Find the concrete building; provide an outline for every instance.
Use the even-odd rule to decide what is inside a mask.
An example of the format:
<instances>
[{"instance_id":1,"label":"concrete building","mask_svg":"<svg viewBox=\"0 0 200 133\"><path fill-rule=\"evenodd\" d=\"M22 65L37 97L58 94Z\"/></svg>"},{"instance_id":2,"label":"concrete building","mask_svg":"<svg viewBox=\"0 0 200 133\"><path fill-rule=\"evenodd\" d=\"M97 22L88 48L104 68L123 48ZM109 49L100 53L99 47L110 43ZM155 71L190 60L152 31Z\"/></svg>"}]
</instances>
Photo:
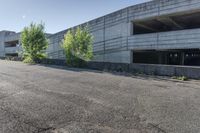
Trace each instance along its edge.
<instances>
[{"instance_id":1,"label":"concrete building","mask_svg":"<svg viewBox=\"0 0 200 133\"><path fill-rule=\"evenodd\" d=\"M12 31L1 31L0 34L0 57L11 56L18 56L18 52L21 50L20 47L20 40L19 42L20 34L18 33L16 33Z\"/></svg>"},{"instance_id":2,"label":"concrete building","mask_svg":"<svg viewBox=\"0 0 200 133\"><path fill-rule=\"evenodd\" d=\"M88 26L91 33L93 34L94 38L93 50L95 55L93 60L99 62L124 63L138 63L157 64L180 65L200 65L200 0L154 0L149 2L128 7L80 25L78 26ZM21 41L17 39L20 35L13 32L2 31L4 32L0 32L0 56L11 55L16 55L17 44ZM64 59L65 57L60 45L64 36L69 29L65 30L49 36L50 44L49 48L47 49L48 57L54 59Z\"/></svg>"}]
</instances>

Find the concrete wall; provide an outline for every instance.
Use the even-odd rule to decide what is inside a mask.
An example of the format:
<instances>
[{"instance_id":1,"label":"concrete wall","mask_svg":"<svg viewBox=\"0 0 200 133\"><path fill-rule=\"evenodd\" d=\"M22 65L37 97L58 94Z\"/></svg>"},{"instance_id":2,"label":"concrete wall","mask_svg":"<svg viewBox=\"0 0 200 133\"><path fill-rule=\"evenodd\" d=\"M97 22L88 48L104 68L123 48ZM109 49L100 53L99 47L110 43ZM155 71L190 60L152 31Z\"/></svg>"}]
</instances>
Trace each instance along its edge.
<instances>
[{"instance_id":1,"label":"concrete wall","mask_svg":"<svg viewBox=\"0 0 200 133\"><path fill-rule=\"evenodd\" d=\"M127 38L130 34L130 22L127 21L127 11L126 9L115 13L90 21L79 26L88 26L91 33L94 37L93 52L94 50L94 61L105 62L117 62L130 63L130 51L127 50ZM50 46L47 51L50 53L50 57L54 59L60 58L64 58L64 55L59 55L62 57L58 57L56 53L54 52L58 51L58 53L61 49L60 45L64 36L65 33L66 35L67 30L60 32L50 36ZM75 28L77 27L72 27Z\"/></svg>"},{"instance_id":2,"label":"concrete wall","mask_svg":"<svg viewBox=\"0 0 200 133\"><path fill-rule=\"evenodd\" d=\"M189 78L200 79L200 67L186 66L179 66L163 65L158 65L142 64L133 64L129 65L129 70L142 73L150 75L154 75L169 76L184 76Z\"/></svg>"},{"instance_id":3,"label":"concrete wall","mask_svg":"<svg viewBox=\"0 0 200 133\"><path fill-rule=\"evenodd\" d=\"M4 41L7 42L19 40L18 41L20 40L20 33L13 33L13 34L6 36L5 37Z\"/></svg>"},{"instance_id":4,"label":"concrete wall","mask_svg":"<svg viewBox=\"0 0 200 133\"><path fill-rule=\"evenodd\" d=\"M199 48L199 35L200 31L199 29L180 31L174 31L170 32L160 33L141 35L132 36L132 21L135 21L147 19L159 16L166 16L172 14L177 14L195 11L200 9L200 4L199 0L155 0L149 2L129 7L104 16L85 23L80 25L81 26L89 25L90 31L94 36L94 41L93 48L95 57L93 61L104 62L127 63L131 63L131 50L138 49L173 49L180 48L178 49L191 48ZM59 57L55 52L61 50L60 45L62 39L67 30L55 34L50 37L51 44L47 52L53 52L51 58L64 58L64 54Z\"/></svg>"},{"instance_id":5,"label":"concrete wall","mask_svg":"<svg viewBox=\"0 0 200 133\"><path fill-rule=\"evenodd\" d=\"M169 32L155 33L142 35L138 35L130 36L128 39L128 49L140 50L144 49L148 50L149 49L185 49L200 48L200 29L193 29L189 30L173 31Z\"/></svg>"},{"instance_id":6,"label":"concrete wall","mask_svg":"<svg viewBox=\"0 0 200 133\"><path fill-rule=\"evenodd\" d=\"M48 56L49 58L54 59L65 59L65 56L61 47L61 43L63 39L65 34L66 34L66 31L62 31L62 32L54 34L55 35L51 35L48 39L49 39L49 46L47 50Z\"/></svg>"},{"instance_id":7,"label":"concrete wall","mask_svg":"<svg viewBox=\"0 0 200 133\"><path fill-rule=\"evenodd\" d=\"M15 32L7 31L1 31L0 34L0 57L5 57L5 51L6 53L5 49L5 46L4 46L6 38L15 34Z\"/></svg>"},{"instance_id":8,"label":"concrete wall","mask_svg":"<svg viewBox=\"0 0 200 133\"><path fill-rule=\"evenodd\" d=\"M96 62L89 62L88 65L89 68L93 69L102 70L115 71L124 72L144 74L151 75L169 76L184 76L188 78L199 79L200 79L200 67L186 66L178 66L164 65L138 64L130 64L120 63Z\"/></svg>"},{"instance_id":9,"label":"concrete wall","mask_svg":"<svg viewBox=\"0 0 200 133\"><path fill-rule=\"evenodd\" d=\"M5 32L0 32L0 57L4 57L5 55L4 44Z\"/></svg>"},{"instance_id":10,"label":"concrete wall","mask_svg":"<svg viewBox=\"0 0 200 133\"><path fill-rule=\"evenodd\" d=\"M131 55L131 51L119 51L117 52L111 52L103 54L96 54L94 57L93 61L102 62L107 62L120 63L118 62L123 63L127 63L131 62L131 57L130 59Z\"/></svg>"},{"instance_id":11,"label":"concrete wall","mask_svg":"<svg viewBox=\"0 0 200 133\"><path fill-rule=\"evenodd\" d=\"M136 20L145 19L157 16L173 14L174 13L179 14L177 13L192 11L199 10L200 5L200 1L198 0L155 0L141 4L129 7L128 10L129 21L130 20Z\"/></svg>"}]
</instances>

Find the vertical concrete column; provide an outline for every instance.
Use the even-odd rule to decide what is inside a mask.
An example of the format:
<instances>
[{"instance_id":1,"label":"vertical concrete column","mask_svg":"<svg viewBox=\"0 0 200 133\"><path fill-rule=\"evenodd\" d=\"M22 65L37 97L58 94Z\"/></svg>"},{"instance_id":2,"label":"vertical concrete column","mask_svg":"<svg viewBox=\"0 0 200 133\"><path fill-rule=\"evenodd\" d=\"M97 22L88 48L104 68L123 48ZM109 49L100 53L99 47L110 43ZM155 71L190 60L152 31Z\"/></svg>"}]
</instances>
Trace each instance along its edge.
<instances>
[{"instance_id":1,"label":"vertical concrete column","mask_svg":"<svg viewBox=\"0 0 200 133\"><path fill-rule=\"evenodd\" d=\"M129 32L128 32L130 36L134 34L134 25L132 21L128 23L129 27L127 28L129 28Z\"/></svg>"},{"instance_id":2,"label":"vertical concrete column","mask_svg":"<svg viewBox=\"0 0 200 133\"><path fill-rule=\"evenodd\" d=\"M162 61L163 59L163 53L162 52L158 52L158 63L161 64L164 62Z\"/></svg>"},{"instance_id":3,"label":"vertical concrete column","mask_svg":"<svg viewBox=\"0 0 200 133\"><path fill-rule=\"evenodd\" d=\"M164 55L164 64L168 64L169 60L168 58L169 54L167 51Z\"/></svg>"},{"instance_id":4,"label":"vertical concrete column","mask_svg":"<svg viewBox=\"0 0 200 133\"><path fill-rule=\"evenodd\" d=\"M105 62L105 53L106 55L105 48L105 42L106 40L105 33L106 35L105 31L106 33L105 20L105 15L103 18L104 23L103 21L104 25L103 23L104 27L103 25L103 43L104 41L103 48L103 54L104 52L103 57L103 62Z\"/></svg>"},{"instance_id":5,"label":"vertical concrete column","mask_svg":"<svg viewBox=\"0 0 200 133\"><path fill-rule=\"evenodd\" d=\"M4 44L5 38L5 31L1 31L3 32L0 32L0 57L5 57L5 42Z\"/></svg>"},{"instance_id":6,"label":"vertical concrete column","mask_svg":"<svg viewBox=\"0 0 200 133\"><path fill-rule=\"evenodd\" d=\"M129 63L128 61L129 64L133 63L133 57L134 59L133 55L133 51L131 50L129 50L129 46L128 41L129 36L132 36L133 34L133 23L134 22L130 21L129 14L129 8L127 8L127 52L129 53L129 57L126 58L129 58Z\"/></svg>"},{"instance_id":7,"label":"vertical concrete column","mask_svg":"<svg viewBox=\"0 0 200 133\"><path fill-rule=\"evenodd\" d=\"M185 53L183 52L181 52L181 63L179 64L184 65L185 63Z\"/></svg>"},{"instance_id":8,"label":"vertical concrete column","mask_svg":"<svg viewBox=\"0 0 200 133\"><path fill-rule=\"evenodd\" d=\"M133 58L134 60L133 54L133 50L131 50L130 53L130 64L133 63Z\"/></svg>"}]
</instances>

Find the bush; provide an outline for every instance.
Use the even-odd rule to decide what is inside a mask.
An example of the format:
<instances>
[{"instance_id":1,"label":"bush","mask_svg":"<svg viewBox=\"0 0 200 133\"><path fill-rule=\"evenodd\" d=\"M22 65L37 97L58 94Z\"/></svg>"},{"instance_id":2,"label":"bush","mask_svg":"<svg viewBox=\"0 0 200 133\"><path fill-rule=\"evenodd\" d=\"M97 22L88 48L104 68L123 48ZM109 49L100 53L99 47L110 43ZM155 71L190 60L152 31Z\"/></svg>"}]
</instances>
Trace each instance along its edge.
<instances>
[{"instance_id":1,"label":"bush","mask_svg":"<svg viewBox=\"0 0 200 133\"><path fill-rule=\"evenodd\" d=\"M92 47L93 39L92 35L89 32L87 27L83 28L78 27L76 30L72 30L68 31L64 38L63 42L62 43L62 47L64 50L66 56L67 64L73 66L78 66L76 67L84 66L86 62L92 59L93 55Z\"/></svg>"},{"instance_id":2,"label":"bush","mask_svg":"<svg viewBox=\"0 0 200 133\"><path fill-rule=\"evenodd\" d=\"M185 76L179 76L177 77L171 77L174 79L183 81L187 81L189 79Z\"/></svg>"},{"instance_id":3,"label":"bush","mask_svg":"<svg viewBox=\"0 0 200 133\"><path fill-rule=\"evenodd\" d=\"M24 63L31 64L35 64L35 62L31 57L27 56L23 61Z\"/></svg>"},{"instance_id":4,"label":"bush","mask_svg":"<svg viewBox=\"0 0 200 133\"><path fill-rule=\"evenodd\" d=\"M22 46L23 50L22 55L25 63L32 63L45 57L45 50L46 50L48 46L48 42L44 31L44 25L42 24L37 24L31 23L29 27L25 27L22 32L21 37Z\"/></svg>"}]
</instances>

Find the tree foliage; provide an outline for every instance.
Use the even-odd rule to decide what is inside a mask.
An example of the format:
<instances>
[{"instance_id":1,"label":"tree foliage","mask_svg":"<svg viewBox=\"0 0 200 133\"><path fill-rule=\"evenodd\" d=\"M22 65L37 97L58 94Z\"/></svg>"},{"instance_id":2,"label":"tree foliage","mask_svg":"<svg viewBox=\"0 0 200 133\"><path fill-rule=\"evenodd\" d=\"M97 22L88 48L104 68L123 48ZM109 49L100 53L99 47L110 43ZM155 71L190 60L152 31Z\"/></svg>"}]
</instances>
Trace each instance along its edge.
<instances>
[{"instance_id":1,"label":"tree foliage","mask_svg":"<svg viewBox=\"0 0 200 133\"><path fill-rule=\"evenodd\" d=\"M83 61L88 61L92 59L93 55L92 46L93 42L93 38L92 34L89 33L88 27L83 27L85 28L78 27L77 29L68 31L64 38L63 42L62 43L62 47L64 50L66 55L67 63L70 65L76 66L80 66Z\"/></svg>"},{"instance_id":2,"label":"tree foliage","mask_svg":"<svg viewBox=\"0 0 200 133\"><path fill-rule=\"evenodd\" d=\"M25 27L22 32L21 36L21 40L23 51L23 53L22 53L25 60L30 60L35 61L35 60L43 58L45 55L45 50L47 49L48 45L48 41L45 34L44 27L45 29L44 24L37 24L31 23L29 27Z\"/></svg>"}]
</instances>

